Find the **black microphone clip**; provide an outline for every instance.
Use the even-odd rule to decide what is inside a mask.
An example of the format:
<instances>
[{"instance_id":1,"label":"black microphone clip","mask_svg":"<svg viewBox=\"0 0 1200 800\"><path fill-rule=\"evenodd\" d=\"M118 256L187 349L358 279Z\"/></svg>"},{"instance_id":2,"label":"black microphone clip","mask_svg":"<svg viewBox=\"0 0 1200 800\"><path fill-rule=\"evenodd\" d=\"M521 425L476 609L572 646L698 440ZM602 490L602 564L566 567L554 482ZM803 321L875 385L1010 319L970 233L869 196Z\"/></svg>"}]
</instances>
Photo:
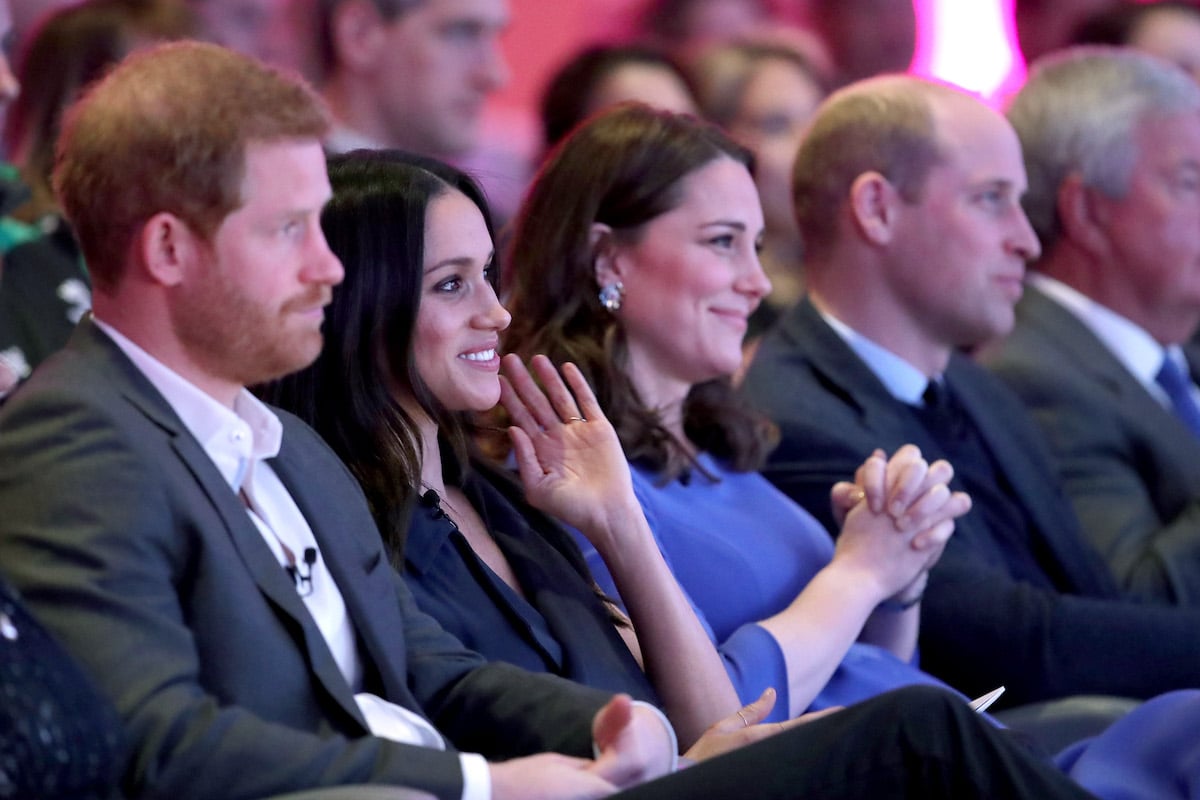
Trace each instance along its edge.
<instances>
[{"instance_id":1,"label":"black microphone clip","mask_svg":"<svg viewBox=\"0 0 1200 800\"><path fill-rule=\"evenodd\" d=\"M313 568L318 558L317 547L306 547L303 552L301 563L295 563L285 568L287 572L292 579L300 596L305 597L312 595L314 590L313 583Z\"/></svg>"}]
</instances>

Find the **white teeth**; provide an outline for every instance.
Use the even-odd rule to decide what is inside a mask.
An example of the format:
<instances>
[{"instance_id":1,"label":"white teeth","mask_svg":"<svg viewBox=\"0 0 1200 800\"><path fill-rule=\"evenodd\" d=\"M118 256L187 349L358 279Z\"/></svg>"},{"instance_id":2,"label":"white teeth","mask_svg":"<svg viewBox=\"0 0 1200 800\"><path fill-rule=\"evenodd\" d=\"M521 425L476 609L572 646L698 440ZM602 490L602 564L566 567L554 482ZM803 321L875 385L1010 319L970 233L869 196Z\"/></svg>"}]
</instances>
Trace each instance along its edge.
<instances>
[{"instance_id":1,"label":"white teeth","mask_svg":"<svg viewBox=\"0 0 1200 800\"><path fill-rule=\"evenodd\" d=\"M496 357L496 349L489 349L472 353L465 353L460 355L461 358L473 361L490 361Z\"/></svg>"}]
</instances>

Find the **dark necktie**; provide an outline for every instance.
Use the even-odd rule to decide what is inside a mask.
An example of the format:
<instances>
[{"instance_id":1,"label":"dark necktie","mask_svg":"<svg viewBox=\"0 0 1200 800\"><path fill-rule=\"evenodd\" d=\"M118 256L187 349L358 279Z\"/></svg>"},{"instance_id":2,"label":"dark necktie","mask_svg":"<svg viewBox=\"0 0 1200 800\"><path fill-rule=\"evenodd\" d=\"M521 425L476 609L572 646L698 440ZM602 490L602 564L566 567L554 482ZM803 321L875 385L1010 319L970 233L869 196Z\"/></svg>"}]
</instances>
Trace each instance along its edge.
<instances>
[{"instance_id":1,"label":"dark necktie","mask_svg":"<svg viewBox=\"0 0 1200 800\"><path fill-rule=\"evenodd\" d=\"M1171 357L1166 356L1155 380L1165 391L1170 401L1172 411L1196 436L1200 438L1200 408L1192 396L1190 378Z\"/></svg>"},{"instance_id":2,"label":"dark necktie","mask_svg":"<svg viewBox=\"0 0 1200 800\"><path fill-rule=\"evenodd\" d=\"M925 419L931 430L938 438L946 437L957 438L962 435L964 429L962 412L952 396L948 386L943 382L936 379L931 379L922 395L924 407L921 411L921 417Z\"/></svg>"}]
</instances>

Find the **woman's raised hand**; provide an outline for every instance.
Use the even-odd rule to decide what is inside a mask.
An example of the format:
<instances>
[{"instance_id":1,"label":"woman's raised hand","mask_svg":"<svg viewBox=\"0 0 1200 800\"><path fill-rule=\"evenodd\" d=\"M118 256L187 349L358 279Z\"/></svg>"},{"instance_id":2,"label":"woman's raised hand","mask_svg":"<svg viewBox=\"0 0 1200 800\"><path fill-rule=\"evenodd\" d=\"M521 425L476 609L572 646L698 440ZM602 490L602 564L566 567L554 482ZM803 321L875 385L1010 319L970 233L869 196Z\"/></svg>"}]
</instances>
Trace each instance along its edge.
<instances>
[{"instance_id":1,"label":"woman's raised hand","mask_svg":"<svg viewBox=\"0 0 1200 800\"><path fill-rule=\"evenodd\" d=\"M510 353L502 359L501 402L513 421L509 431L518 469L528 499L533 505L576 528L592 539L595 532L608 530L611 517L630 503L636 505L628 466L616 432L603 413L591 389L575 364L565 363L560 373L546 356L536 355L530 361L533 376L519 357ZM592 541L603 555L605 542Z\"/></svg>"}]
</instances>

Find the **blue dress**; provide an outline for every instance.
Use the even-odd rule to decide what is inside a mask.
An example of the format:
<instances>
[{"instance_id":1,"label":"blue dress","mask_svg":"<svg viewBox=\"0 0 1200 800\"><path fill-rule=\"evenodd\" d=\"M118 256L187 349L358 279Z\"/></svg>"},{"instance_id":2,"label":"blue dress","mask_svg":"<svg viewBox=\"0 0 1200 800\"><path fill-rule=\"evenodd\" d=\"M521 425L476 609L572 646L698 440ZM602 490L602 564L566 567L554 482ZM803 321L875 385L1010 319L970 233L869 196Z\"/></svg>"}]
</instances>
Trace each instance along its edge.
<instances>
[{"instance_id":1,"label":"blue dress","mask_svg":"<svg viewBox=\"0 0 1200 800\"><path fill-rule=\"evenodd\" d=\"M780 612L833 557L833 542L821 524L757 473L733 473L707 454L697 460L716 481L695 469L683 479L660 486L651 472L631 464L634 488L661 551L709 632L744 703L757 698L764 687L774 686L780 694L770 719L781 720L789 707L783 654L771 635L755 622ZM1142 704L1097 737L1077 742L1054 758L1056 765L1089 791L1106 800L1200 799L1200 691L1186 690L1162 695ZM856 703L891 689L916 684L946 685L876 645L855 643L809 709ZM615 597L615 587L602 559L581 535L575 535L601 587Z\"/></svg>"},{"instance_id":2,"label":"blue dress","mask_svg":"<svg viewBox=\"0 0 1200 800\"><path fill-rule=\"evenodd\" d=\"M631 464L634 488L662 553L724 659L727 670L743 703L752 702L766 687L774 687L780 695L769 719L776 722L788 717L787 675L783 654L774 638L755 621L773 616L787 606L833 557L834 543L819 522L757 473L734 473L705 453L697 461L715 480L694 469L687 477L661 486L648 470ZM892 689L917 684L947 686L884 648L857 642L852 645L828 683L810 705L809 710L852 704ZM619 595L604 561L583 536L576 537L601 588L615 598Z\"/></svg>"}]
</instances>

